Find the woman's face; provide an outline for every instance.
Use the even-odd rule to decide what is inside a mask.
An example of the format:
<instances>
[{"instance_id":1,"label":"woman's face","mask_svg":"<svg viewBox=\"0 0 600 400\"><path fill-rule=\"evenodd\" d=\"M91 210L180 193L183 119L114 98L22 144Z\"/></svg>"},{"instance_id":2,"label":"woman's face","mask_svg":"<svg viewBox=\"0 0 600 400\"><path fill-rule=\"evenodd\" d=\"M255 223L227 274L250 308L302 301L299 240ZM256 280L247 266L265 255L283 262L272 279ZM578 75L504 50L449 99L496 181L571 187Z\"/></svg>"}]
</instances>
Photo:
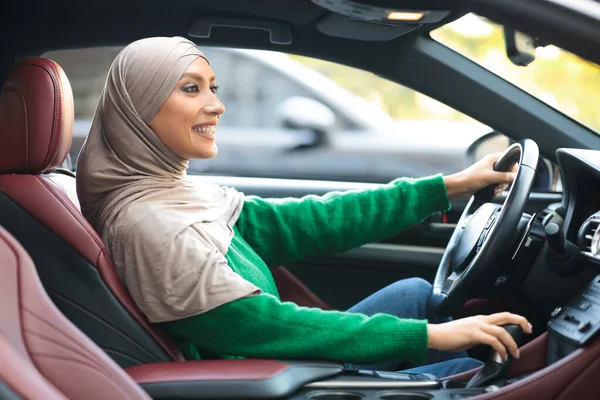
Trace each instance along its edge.
<instances>
[{"instance_id":1,"label":"woman's face","mask_svg":"<svg viewBox=\"0 0 600 400\"><path fill-rule=\"evenodd\" d=\"M226 110L216 95L217 89L213 72L207 61L200 56L189 66L178 82L176 87L150 122L149 125L162 142L173 152L184 159L205 159L214 157L218 151L215 141L216 127L220 116Z\"/></svg>"}]
</instances>

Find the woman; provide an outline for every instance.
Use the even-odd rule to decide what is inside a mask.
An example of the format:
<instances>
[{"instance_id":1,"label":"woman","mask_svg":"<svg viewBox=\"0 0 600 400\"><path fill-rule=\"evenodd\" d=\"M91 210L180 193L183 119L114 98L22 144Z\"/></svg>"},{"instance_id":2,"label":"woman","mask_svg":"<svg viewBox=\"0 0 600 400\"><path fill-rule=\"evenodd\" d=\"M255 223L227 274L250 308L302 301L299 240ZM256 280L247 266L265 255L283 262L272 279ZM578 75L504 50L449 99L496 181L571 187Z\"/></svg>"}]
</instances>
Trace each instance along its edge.
<instances>
[{"instance_id":1,"label":"woman","mask_svg":"<svg viewBox=\"0 0 600 400\"><path fill-rule=\"evenodd\" d=\"M194 186L185 179L189 159L209 159L217 154L215 135L217 123L225 108L216 95L215 78L208 62L193 43L183 38L150 38L131 43L117 56L110 70L89 135L78 161L78 194L84 214L106 243L117 271L137 305L148 318L177 340L187 359L245 357L280 358L320 358L390 370L432 362L442 363L418 369L441 376L465 370L481 364L459 352L481 343L490 344L504 356L508 350L518 358L517 344L497 325L519 323L527 333L532 329L524 317L506 313L449 321L431 319L440 324L428 323L427 301L432 287L423 280L409 279L387 287L346 312L326 311L281 302L269 268L320 254L338 252L390 236L433 213L449 208L449 198L467 196L490 184L508 184L515 174L493 172L494 155L457 174L416 179L401 179L374 189L292 199L272 200L246 196L232 189L205 183Z\"/></svg>"}]
</instances>

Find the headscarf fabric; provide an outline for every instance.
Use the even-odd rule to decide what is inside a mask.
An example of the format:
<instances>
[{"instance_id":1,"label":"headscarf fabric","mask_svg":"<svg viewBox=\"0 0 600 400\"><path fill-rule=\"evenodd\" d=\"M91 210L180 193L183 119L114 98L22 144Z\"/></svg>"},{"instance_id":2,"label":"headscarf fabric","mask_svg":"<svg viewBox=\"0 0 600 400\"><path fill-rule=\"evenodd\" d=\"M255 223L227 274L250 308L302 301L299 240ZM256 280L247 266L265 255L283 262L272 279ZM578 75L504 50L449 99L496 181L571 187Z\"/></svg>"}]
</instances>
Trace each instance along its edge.
<instances>
[{"instance_id":1,"label":"headscarf fabric","mask_svg":"<svg viewBox=\"0 0 600 400\"><path fill-rule=\"evenodd\" d=\"M222 187L208 182L193 184L187 180L188 161L178 156L165 146L148 125L172 92L186 69L199 57L206 58L194 43L182 37L157 37L138 40L125 47L111 65L88 136L79 156L77 167L77 192L83 214L101 236L108 249L117 272L137 305L151 322L164 322L204 313L229 302L259 293L259 289L236 273L228 266L225 256L233 235L233 227L243 207L243 194L231 188Z\"/></svg>"}]
</instances>

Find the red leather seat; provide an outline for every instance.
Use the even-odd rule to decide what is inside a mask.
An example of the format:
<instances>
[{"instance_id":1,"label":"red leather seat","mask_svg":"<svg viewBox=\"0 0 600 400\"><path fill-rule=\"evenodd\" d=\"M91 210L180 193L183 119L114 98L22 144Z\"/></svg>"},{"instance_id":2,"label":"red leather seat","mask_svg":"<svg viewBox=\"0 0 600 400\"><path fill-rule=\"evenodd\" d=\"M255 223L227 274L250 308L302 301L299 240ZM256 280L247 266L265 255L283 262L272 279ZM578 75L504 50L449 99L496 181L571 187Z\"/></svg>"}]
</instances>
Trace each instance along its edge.
<instances>
[{"instance_id":1,"label":"red leather seat","mask_svg":"<svg viewBox=\"0 0 600 400\"><path fill-rule=\"evenodd\" d=\"M40 399L97 399L149 399L148 395L113 361L61 314L49 299L40 282L31 259L23 249L4 229L0 228L0 303L2 307L0 313L0 377L14 392L25 398Z\"/></svg>"},{"instance_id":2,"label":"red leather seat","mask_svg":"<svg viewBox=\"0 0 600 400\"><path fill-rule=\"evenodd\" d=\"M48 59L36 58L20 62L9 72L0 92L0 205L0 224L22 244L33 259L44 287L61 312L123 367L162 361L182 360L180 352L166 336L149 324L134 304L115 272L102 241L59 185L64 184L75 185L74 177L54 173L66 157L71 143L74 116L72 91L67 78L59 65Z\"/></svg>"},{"instance_id":3,"label":"red leather seat","mask_svg":"<svg viewBox=\"0 0 600 400\"><path fill-rule=\"evenodd\" d=\"M0 334L0 367L0 399L16 399L20 398L31 399L63 400L67 399L43 377L27 359L26 357L18 353L8 342L4 337Z\"/></svg>"}]
</instances>

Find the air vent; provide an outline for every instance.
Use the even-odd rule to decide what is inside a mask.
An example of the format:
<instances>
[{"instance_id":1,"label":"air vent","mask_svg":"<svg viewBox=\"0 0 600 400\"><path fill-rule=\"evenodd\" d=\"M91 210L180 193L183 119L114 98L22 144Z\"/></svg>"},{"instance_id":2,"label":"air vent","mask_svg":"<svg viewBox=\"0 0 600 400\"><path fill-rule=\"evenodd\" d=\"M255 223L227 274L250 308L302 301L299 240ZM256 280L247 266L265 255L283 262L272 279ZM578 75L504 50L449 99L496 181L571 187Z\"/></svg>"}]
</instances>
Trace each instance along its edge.
<instances>
[{"instance_id":1,"label":"air vent","mask_svg":"<svg viewBox=\"0 0 600 400\"><path fill-rule=\"evenodd\" d=\"M589 253L594 256L598 254L600 250L598 243L598 228L600 225L600 215L596 214L586 220L580 229L578 236L578 245L581 251Z\"/></svg>"}]
</instances>

